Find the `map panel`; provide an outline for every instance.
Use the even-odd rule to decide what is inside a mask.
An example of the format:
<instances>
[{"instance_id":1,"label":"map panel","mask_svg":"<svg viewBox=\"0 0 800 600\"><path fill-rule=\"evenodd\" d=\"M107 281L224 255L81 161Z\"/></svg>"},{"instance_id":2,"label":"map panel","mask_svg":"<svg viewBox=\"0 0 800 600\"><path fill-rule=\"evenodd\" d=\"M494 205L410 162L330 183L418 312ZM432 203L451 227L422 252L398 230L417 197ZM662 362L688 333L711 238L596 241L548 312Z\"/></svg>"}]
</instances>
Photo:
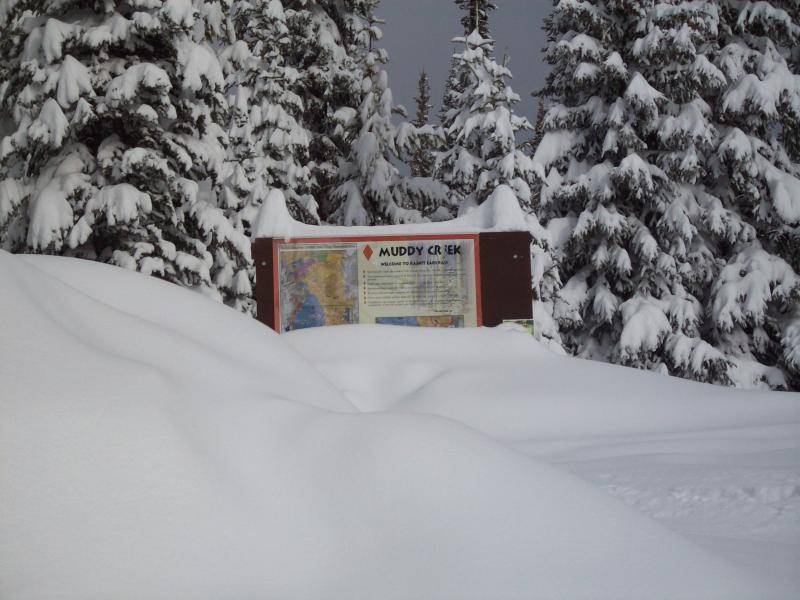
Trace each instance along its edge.
<instances>
[{"instance_id":1,"label":"map panel","mask_svg":"<svg viewBox=\"0 0 800 600\"><path fill-rule=\"evenodd\" d=\"M279 253L281 330L285 332L312 327L351 324L359 323L357 244L337 245L283 246Z\"/></svg>"}]
</instances>

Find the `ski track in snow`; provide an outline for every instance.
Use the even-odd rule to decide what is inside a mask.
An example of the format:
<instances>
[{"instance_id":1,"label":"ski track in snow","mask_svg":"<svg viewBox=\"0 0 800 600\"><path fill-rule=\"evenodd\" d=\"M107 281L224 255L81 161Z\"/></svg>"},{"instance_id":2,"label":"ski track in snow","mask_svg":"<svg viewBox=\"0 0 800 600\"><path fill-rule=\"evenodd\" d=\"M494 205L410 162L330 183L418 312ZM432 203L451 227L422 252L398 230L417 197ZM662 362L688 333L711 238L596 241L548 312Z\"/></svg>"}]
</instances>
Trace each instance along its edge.
<instances>
[{"instance_id":1,"label":"ski track in snow","mask_svg":"<svg viewBox=\"0 0 800 600\"><path fill-rule=\"evenodd\" d=\"M560 464L571 472L591 482L629 506L722 555L731 562L739 563L793 590L800 590L800 472L797 465L783 467L771 465L765 460L765 466L741 466L742 457L734 455L716 464L705 464L703 460L692 461L682 457L671 460L656 456L637 457L634 461L619 461L607 460ZM776 455L778 466L783 461Z\"/></svg>"}]
</instances>

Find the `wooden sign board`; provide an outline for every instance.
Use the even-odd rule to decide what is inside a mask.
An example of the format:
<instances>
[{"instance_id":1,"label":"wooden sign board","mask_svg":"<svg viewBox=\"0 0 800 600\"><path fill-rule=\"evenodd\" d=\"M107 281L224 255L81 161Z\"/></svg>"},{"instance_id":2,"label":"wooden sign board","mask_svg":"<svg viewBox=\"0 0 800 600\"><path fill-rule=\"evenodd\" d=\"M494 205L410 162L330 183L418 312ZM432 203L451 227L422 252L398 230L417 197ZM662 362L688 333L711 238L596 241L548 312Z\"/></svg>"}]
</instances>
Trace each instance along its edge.
<instances>
[{"instance_id":1,"label":"wooden sign board","mask_svg":"<svg viewBox=\"0 0 800 600\"><path fill-rule=\"evenodd\" d=\"M359 237L295 238L291 239L269 238L257 239L253 245L253 256L256 267L256 296L259 320L280 333L309 327L351 324L387 324L430 327L460 327L497 326L505 320L532 319L532 296L530 251L531 235L526 232L503 232L499 233L410 235Z\"/></svg>"}]
</instances>

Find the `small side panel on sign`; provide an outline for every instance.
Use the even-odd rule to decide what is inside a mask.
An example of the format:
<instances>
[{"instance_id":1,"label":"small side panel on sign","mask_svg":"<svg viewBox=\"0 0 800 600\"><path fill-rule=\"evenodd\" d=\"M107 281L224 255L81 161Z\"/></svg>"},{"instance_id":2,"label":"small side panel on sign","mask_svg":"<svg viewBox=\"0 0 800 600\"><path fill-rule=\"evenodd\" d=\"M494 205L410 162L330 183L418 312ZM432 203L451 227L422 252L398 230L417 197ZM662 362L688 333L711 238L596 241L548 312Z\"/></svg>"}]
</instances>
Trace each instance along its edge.
<instances>
[{"instance_id":1,"label":"small side panel on sign","mask_svg":"<svg viewBox=\"0 0 800 600\"><path fill-rule=\"evenodd\" d=\"M532 238L529 232L498 232L480 234L480 252L483 322L485 326L494 327L506 320L532 319L533 301L530 249Z\"/></svg>"},{"instance_id":2,"label":"small side panel on sign","mask_svg":"<svg viewBox=\"0 0 800 600\"><path fill-rule=\"evenodd\" d=\"M262 238L255 241L252 246L252 253L256 271L255 295L257 303L257 316L258 320L275 330L275 324L274 299L275 295L273 269L273 246L272 239L266 239Z\"/></svg>"}]
</instances>

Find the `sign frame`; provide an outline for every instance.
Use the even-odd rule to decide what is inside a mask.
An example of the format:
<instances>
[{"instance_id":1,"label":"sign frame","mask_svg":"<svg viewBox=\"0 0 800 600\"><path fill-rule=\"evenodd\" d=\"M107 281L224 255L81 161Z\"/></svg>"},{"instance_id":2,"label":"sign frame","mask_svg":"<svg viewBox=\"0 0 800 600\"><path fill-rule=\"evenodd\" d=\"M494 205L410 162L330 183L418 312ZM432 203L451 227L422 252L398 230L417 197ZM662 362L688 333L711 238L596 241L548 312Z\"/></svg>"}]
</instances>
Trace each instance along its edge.
<instances>
[{"instance_id":1,"label":"sign frame","mask_svg":"<svg viewBox=\"0 0 800 600\"><path fill-rule=\"evenodd\" d=\"M474 240L476 300L478 326L494 327L508 320L522 320L533 319L533 296L530 246L532 239L530 232L469 232L459 233L450 231L439 233L412 234L338 235L259 238L252 243L252 253L256 271L255 297L257 302L257 319L276 331L280 332L280 315L278 251L282 245L373 242L378 243L398 241Z\"/></svg>"}]
</instances>

